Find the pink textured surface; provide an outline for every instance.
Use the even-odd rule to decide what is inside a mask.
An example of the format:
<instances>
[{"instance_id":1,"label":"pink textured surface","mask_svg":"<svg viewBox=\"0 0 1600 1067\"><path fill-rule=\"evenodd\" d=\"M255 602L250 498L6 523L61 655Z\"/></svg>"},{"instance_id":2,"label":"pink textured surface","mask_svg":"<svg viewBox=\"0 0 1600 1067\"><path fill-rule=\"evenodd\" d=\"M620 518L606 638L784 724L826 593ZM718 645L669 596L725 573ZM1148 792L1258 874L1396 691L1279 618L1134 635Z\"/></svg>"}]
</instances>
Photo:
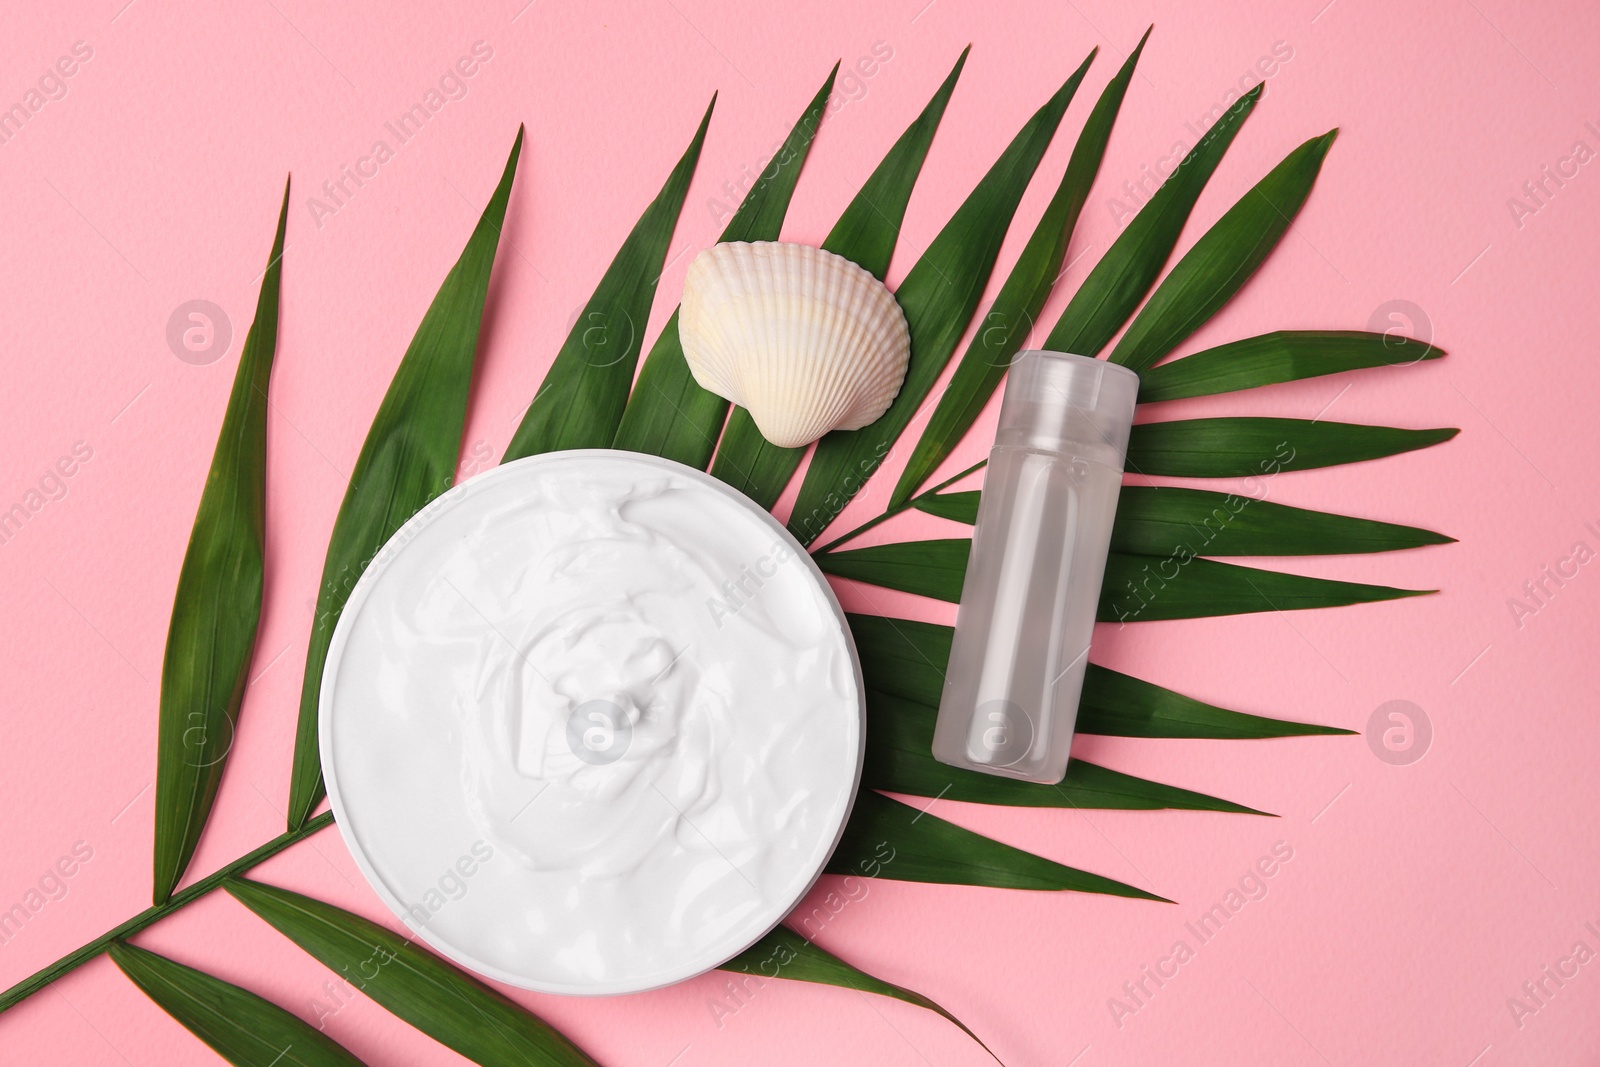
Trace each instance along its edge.
<instances>
[{"instance_id":1,"label":"pink textured surface","mask_svg":"<svg viewBox=\"0 0 1600 1067\"><path fill-rule=\"evenodd\" d=\"M1362 737L1246 742L1080 740L1077 752L1119 769L1225 796L1282 816L998 810L940 802L938 815L1180 900L1178 907L1085 896L873 883L818 938L851 961L932 995L971 1024L1011 1064L1588 1063L1600 1034L1600 964L1589 963L1534 1002L1523 989L1600 930L1593 642L1600 631L1600 581L1584 565L1533 615L1507 604L1580 542L1600 548L1591 415L1600 392L1591 336L1600 178L1569 159L1577 142L1600 150L1596 10L1583 4L1180 3L901 2L765 5L706 0L624 3L319 4L290 0L230 5L99 0L11 13L0 49L0 99L9 104L82 40L93 54L0 151L0 195L8 206L0 269L6 389L0 395L0 507L24 500L61 456L93 451L0 553L5 741L0 906L21 900L77 841L93 855L0 951L0 985L8 985L148 904L157 682L172 591L256 291L285 171L295 174L269 454L269 581L253 683L218 807L192 870L210 870L281 831L299 682L323 551L349 469L393 367L493 185L519 120L529 135L501 249L463 455L468 472L499 454L576 310L690 134L712 90L723 92L656 304L651 335L675 300L689 255L719 232L714 204L783 134L834 60L893 54L848 82L812 153L784 235L816 242L969 39L974 50L913 200L890 280L900 277L1015 129L1093 45L1102 49L1001 255L1005 271L1058 176L1091 100L1149 21L1157 23L1046 323L1119 230L1115 196L1181 143L1263 57L1277 56L1267 94L1199 204L1184 245L1293 145L1336 124L1343 130L1305 212L1257 279L1183 350L1281 327L1360 328L1389 300L1412 301L1451 356L1440 363L1171 405L1167 415L1252 412L1464 429L1454 443L1383 462L1275 478L1272 499L1438 528L1462 543L1395 555L1297 561L1304 573L1442 589L1435 597L1329 611L1140 625L1100 634L1097 660L1231 707L1358 728L1387 700L1413 700L1432 719L1432 750L1407 767L1380 762ZM585 1001L520 995L607 1064L985 1064L983 1052L935 1016L896 1002L798 983L769 984L736 1010L715 975L647 996ZM6 1062L143 1065L216 1062L102 959L0 1018ZM310 1019L326 973L220 894L148 931L141 943L246 985ZM494 55L338 213L317 217L306 203L481 40ZM378 917L382 912L332 831L263 866L260 876ZM372 1064L458 1061L359 997L326 1022L329 1032ZM172 309L196 297L219 303L236 331L226 358L200 367L174 359L163 334ZM1279 843L1294 856L1205 944L1186 929ZM848 606L948 620L945 608L871 590L843 589ZM1136 1002L1123 991L1181 940L1194 957ZM884 538L945 533L947 523L916 517L883 528ZM1569 175L1535 202L1522 189L1547 164ZM993 411L948 469L981 456ZM850 514L865 518L889 490L882 478Z\"/></svg>"}]
</instances>

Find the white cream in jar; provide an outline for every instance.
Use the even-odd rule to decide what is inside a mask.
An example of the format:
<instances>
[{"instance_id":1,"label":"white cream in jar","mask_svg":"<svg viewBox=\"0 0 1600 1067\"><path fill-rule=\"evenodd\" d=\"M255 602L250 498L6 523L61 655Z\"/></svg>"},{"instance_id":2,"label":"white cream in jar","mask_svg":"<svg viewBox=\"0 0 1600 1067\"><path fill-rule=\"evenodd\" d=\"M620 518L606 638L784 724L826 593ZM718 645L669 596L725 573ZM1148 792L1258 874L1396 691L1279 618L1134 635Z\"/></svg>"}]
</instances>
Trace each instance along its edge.
<instances>
[{"instance_id":1,"label":"white cream in jar","mask_svg":"<svg viewBox=\"0 0 1600 1067\"><path fill-rule=\"evenodd\" d=\"M804 896L836 844L859 781L863 734L861 678L847 626L827 584L801 547L756 504L700 471L653 457L608 449L542 455L506 464L445 493L400 529L375 559L353 592L333 639L320 698L323 766L341 831L375 890L429 945L493 978L555 993L614 993L658 987L714 967L758 939Z\"/></svg>"}]
</instances>

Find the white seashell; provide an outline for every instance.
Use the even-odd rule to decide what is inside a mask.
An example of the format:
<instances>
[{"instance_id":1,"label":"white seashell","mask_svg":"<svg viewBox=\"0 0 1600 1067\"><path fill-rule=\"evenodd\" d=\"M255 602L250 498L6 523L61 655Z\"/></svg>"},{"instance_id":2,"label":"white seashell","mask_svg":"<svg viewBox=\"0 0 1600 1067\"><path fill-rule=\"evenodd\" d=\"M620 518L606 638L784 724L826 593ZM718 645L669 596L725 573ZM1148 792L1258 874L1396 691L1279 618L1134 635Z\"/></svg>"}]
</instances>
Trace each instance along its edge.
<instances>
[{"instance_id":1,"label":"white seashell","mask_svg":"<svg viewBox=\"0 0 1600 1067\"><path fill-rule=\"evenodd\" d=\"M801 447L836 429L860 429L883 415L901 388L909 360L909 333L904 315L889 290L868 271L841 256L809 246L777 242L715 244L696 257L687 270L678 329L687 364L699 386L747 409L764 437L780 447Z\"/></svg>"}]
</instances>

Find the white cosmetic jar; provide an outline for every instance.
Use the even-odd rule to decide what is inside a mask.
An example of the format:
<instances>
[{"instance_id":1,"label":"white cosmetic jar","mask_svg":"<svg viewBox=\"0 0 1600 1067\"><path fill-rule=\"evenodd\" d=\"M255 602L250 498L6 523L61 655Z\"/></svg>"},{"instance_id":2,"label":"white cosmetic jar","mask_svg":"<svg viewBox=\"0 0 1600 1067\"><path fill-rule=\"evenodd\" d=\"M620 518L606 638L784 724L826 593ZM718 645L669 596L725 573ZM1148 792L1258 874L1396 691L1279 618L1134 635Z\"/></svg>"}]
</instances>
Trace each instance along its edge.
<instances>
[{"instance_id":1,"label":"white cosmetic jar","mask_svg":"<svg viewBox=\"0 0 1600 1067\"><path fill-rule=\"evenodd\" d=\"M422 941L463 966L511 985L560 994L616 994L658 988L712 969L755 943L807 894L840 839L859 783L864 741L863 682L846 619L820 571L784 527L748 498L699 470L652 456L613 450L578 450L531 457L502 465L442 494L394 533L357 582L334 633L319 699L323 772L341 833L373 889Z\"/></svg>"}]
</instances>

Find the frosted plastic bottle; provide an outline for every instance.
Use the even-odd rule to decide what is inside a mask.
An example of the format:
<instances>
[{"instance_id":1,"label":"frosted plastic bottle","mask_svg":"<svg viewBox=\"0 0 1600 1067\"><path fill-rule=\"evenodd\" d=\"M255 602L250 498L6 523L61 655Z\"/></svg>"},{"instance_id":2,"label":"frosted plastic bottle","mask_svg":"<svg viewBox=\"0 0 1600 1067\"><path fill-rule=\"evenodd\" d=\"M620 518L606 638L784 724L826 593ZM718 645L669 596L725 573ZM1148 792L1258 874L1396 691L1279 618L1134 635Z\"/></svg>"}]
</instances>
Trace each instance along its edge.
<instances>
[{"instance_id":1,"label":"frosted plastic bottle","mask_svg":"<svg viewBox=\"0 0 1600 1067\"><path fill-rule=\"evenodd\" d=\"M1058 783L1065 776L1138 390L1138 374L1104 360L1047 351L1026 351L1011 366L978 514L932 746L934 758L952 766L1044 783Z\"/></svg>"}]
</instances>

